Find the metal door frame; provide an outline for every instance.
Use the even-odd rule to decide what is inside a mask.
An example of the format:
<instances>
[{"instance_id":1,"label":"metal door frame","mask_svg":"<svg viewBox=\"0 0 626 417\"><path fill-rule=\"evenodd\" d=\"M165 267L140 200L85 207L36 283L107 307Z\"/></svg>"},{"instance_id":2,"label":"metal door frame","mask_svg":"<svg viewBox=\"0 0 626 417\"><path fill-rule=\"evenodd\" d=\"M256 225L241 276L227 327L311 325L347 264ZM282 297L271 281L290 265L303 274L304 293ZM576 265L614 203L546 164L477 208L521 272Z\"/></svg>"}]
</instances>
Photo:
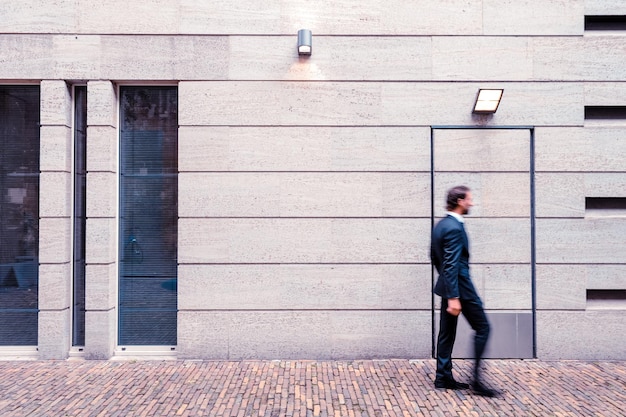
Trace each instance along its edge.
<instances>
[{"instance_id":1,"label":"metal door frame","mask_svg":"<svg viewBox=\"0 0 626 417\"><path fill-rule=\"evenodd\" d=\"M434 187L434 134L435 130L528 130L530 135L529 142L530 149L529 150L530 159L529 164L530 186L530 244L531 292L532 336L532 350L533 358L537 357L536 283L536 230L535 219L536 215L535 210L535 126L511 126L507 125L499 126L495 125L491 126L475 125L471 126L455 125L432 125L430 132L430 142L431 204L431 231L434 226L434 206L435 202ZM435 296L432 290L434 279L434 267L431 262L431 295L432 357L436 358L435 310Z\"/></svg>"}]
</instances>

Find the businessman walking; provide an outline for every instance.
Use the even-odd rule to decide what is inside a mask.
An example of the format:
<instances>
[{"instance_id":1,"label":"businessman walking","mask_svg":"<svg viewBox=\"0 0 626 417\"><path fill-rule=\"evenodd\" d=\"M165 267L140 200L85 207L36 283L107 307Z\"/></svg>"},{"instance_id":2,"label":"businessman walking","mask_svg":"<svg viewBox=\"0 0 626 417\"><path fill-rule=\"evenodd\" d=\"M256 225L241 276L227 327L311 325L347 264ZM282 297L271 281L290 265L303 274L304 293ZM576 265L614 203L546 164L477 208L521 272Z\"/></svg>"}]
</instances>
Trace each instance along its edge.
<instances>
[{"instance_id":1,"label":"businessman walking","mask_svg":"<svg viewBox=\"0 0 626 417\"><path fill-rule=\"evenodd\" d=\"M437 344L437 366L435 384L436 388L457 389L468 389L470 385L455 380L452 373L452 353L457 331L458 316L462 313L475 332L474 343L475 364L472 385L473 391L479 395L490 397L497 396L497 392L486 387L482 382L480 376L480 364L490 332L490 327L480 299L470 278L469 263L469 242L464 227L464 217L473 205L471 190L465 186L456 186L448 191L446 205L448 215L437 223L432 234L431 257L439 276L433 292L442 297L441 303L440 326Z\"/></svg>"}]
</instances>

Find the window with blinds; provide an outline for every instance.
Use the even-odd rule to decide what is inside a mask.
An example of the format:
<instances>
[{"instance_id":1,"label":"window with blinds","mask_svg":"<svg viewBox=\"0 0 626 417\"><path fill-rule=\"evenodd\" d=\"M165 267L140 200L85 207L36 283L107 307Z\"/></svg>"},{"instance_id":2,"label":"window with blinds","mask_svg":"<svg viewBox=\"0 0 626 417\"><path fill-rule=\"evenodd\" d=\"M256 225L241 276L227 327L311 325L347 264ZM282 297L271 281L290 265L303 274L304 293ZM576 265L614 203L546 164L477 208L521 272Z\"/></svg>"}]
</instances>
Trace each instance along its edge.
<instances>
[{"instance_id":1,"label":"window with blinds","mask_svg":"<svg viewBox=\"0 0 626 417\"><path fill-rule=\"evenodd\" d=\"M87 86L75 86L74 91L74 184L73 231L74 236L73 243L73 286L72 333L72 346L85 346L85 320L86 316L85 307L86 294L85 289L85 281L86 263L85 259L86 237L85 231L86 227L86 149L87 129Z\"/></svg>"},{"instance_id":2,"label":"window with blinds","mask_svg":"<svg viewBox=\"0 0 626 417\"><path fill-rule=\"evenodd\" d=\"M38 345L38 270L39 224L40 124L40 90L38 85L22 86L0 86L0 345L11 346L23 346Z\"/></svg>"},{"instance_id":3,"label":"window with blinds","mask_svg":"<svg viewBox=\"0 0 626 417\"><path fill-rule=\"evenodd\" d=\"M120 88L120 206L119 255L120 259L119 276L119 345L175 345L177 333L176 323L177 311L177 239L178 129L177 88L169 86L132 87L125 86Z\"/></svg>"}]
</instances>

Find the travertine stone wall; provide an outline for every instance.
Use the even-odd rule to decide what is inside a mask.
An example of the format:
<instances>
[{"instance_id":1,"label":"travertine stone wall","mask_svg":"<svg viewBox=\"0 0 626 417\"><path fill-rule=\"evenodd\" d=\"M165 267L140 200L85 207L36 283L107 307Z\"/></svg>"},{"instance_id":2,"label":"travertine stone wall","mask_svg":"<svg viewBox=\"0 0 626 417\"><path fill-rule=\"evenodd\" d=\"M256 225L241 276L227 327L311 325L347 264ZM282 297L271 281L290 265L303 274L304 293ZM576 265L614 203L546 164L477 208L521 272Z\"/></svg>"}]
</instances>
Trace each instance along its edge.
<instances>
[{"instance_id":1,"label":"travertine stone wall","mask_svg":"<svg viewBox=\"0 0 626 417\"><path fill-rule=\"evenodd\" d=\"M102 359L111 357L117 342L117 270L116 266L117 254L117 210L118 206L117 187L117 118L117 105L116 88L111 81L88 81L87 86L87 149L86 242L85 303L86 307L85 354L88 359Z\"/></svg>"},{"instance_id":2,"label":"travertine stone wall","mask_svg":"<svg viewBox=\"0 0 626 417\"><path fill-rule=\"evenodd\" d=\"M428 250L433 214L440 217L442 189L432 190L432 162L458 166L438 175L438 187L464 182L476 189L479 202L471 222L477 285L491 309L516 313L533 309L525 280L535 259L536 353L541 359L626 358L624 307L589 305L586 290L626 290L626 218L588 211L585 198L609 197L626 198L626 123L622 120L585 120L584 106L626 106L626 33L584 31L584 15L625 15L624 0L364 0L358 3L292 0L241 1L159 0L148 1L26 0L0 3L0 83L38 83L42 84L40 266L40 356L66 358L70 341L72 109L69 85L88 85L87 194L87 322L85 351L88 358L110 358L116 347L118 171L117 89L119 85L167 84L179 87L179 277L178 356L184 358L301 358L428 357L432 354L431 269ZM431 127L529 127L511 135L533 132L534 150L525 154L507 139L487 136L490 151L503 155L487 167L479 162L486 149L457 136L431 161ZM504 98L495 116L483 116L470 113L479 88L504 88ZM296 54L296 32L303 27L313 31L313 55L303 59ZM492 198L506 188L513 190L510 199ZM525 246L532 238L537 252L533 258ZM533 210L535 230L522 216ZM533 163L533 179L519 172Z\"/></svg>"},{"instance_id":3,"label":"travertine stone wall","mask_svg":"<svg viewBox=\"0 0 626 417\"><path fill-rule=\"evenodd\" d=\"M41 152L40 162L39 253L39 322L38 348L41 359L67 358L70 346L71 300L71 248L72 232L70 219L72 207L68 198L72 191L71 164L71 99L68 86L63 80L42 80L40 86L41 107L40 114L40 146Z\"/></svg>"}]
</instances>

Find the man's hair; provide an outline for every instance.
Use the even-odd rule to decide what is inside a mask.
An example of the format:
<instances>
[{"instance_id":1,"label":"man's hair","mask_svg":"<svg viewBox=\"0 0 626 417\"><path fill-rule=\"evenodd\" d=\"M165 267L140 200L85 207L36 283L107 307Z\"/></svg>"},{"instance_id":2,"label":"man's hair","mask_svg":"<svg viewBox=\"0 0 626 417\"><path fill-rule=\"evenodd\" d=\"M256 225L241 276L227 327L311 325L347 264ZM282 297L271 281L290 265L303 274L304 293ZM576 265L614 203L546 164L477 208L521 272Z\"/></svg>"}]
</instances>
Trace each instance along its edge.
<instances>
[{"instance_id":1,"label":"man's hair","mask_svg":"<svg viewBox=\"0 0 626 417\"><path fill-rule=\"evenodd\" d=\"M460 185L452 188L448 191L446 202L446 210L450 211L454 210L458 205L458 200L466 198L467 193L471 190L468 186Z\"/></svg>"}]
</instances>

